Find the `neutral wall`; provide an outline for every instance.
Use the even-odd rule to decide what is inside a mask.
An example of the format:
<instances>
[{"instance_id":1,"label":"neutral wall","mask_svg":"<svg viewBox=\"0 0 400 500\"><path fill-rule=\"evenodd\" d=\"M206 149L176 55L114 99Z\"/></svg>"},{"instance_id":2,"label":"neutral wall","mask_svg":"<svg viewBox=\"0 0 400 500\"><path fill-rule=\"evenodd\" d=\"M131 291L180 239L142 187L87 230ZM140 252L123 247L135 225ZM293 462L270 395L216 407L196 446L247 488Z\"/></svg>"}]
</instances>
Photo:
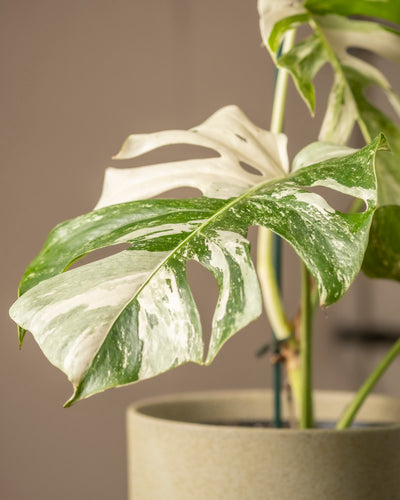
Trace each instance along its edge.
<instances>
[{"instance_id":1,"label":"neutral wall","mask_svg":"<svg viewBox=\"0 0 400 500\"><path fill-rule=\"evenodd\" d=\"M100 193L104 170L128 133L195 126L221 106L235 102L259 126L268 126L272 100L273 68L260 42L255 1L225 0L151 0L71 0L4 0L0 2L1 114L1 174L2 254L0 383L2 392L0 417L1 447L0 497L8 500L124 499L126 495L124 427L124 411L129 402L145 396L175 391L236 387L263 387L271 383L269 360L254 360L254 351L271 335L262 318L231 340L210 368L186 366L144 383L98 395L67 410L61 407L72 391L64 376L47 362L28 334L23 350L19 352L15 328L6 312L15 297L18 280L30 259L38 252L50 228L59 222L91 210ZM398 321L398 286L381 282L373 285L363 278L341 305L326 310L317 322L316 387L356 388L367 370L384 353L384 346L373 350L348 343L341 345L335 339L335 331L345 322L356 327L382 322L393 329ZM286 124L292 154L316 136L317 126L308 116L305 107L291 88ZM195 294L204 315L205 330L209 329L212 307L215 300L215 287L211 278L197 267L194 271ZM399 381L400 367L397 361L379 387L383 391L400 395ZM288 251L289 271L285 273L285 289L289 296L289 307L293 309L295 291L293 259ZM318 80L326 89L331 77L327 71Z\"/></svg>"}]
</instances>

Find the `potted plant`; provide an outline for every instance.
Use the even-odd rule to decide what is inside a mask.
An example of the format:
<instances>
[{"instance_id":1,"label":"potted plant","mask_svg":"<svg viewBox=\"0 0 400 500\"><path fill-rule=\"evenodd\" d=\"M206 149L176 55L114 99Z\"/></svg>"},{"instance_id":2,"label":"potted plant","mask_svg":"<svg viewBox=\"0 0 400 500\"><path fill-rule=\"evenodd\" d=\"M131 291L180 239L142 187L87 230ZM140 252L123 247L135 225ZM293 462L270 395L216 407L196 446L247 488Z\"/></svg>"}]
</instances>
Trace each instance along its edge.
<instances>
[{"instance_id":1,"label":"potted plant","mask_svg":"<svg viewBox=\"0 0 400 500\"><path fill-rule=\"evenodd\" d=\"M129 136L116 158L134 158L161 146L186 143L214 150L215 157L126 169L107 169L102 197L94 211L58 225L50 234L41 252L29 265L20 284L20 297L11 309L11 315L18 324L20 344L29 329L50 362L65 372L75 388L68 405L99 392L156 375L186 362L210 364L225 342L260 314L263 302L275 334L276 358L286 370L294 401L293 408L284 399L282 416L277 403L275 419L279 426L292 410L301 430L242 429L220 426L223 402L234 420L268 417L268 396L261 394L211 397L189 396L187 400L145 403L129 412L134 442L134 498L209 498L312 498L396 498L396 472L399 466L400 425L342 431L315 429L314 403L318 420L337 418L340 430L349 427L366 396L400 350L400 338L351 401L348 395L314 398L312 388L312 317L317 304L327 306L342 298L362 266L369 276L399 280L400 132L396 124L371 102L366 91L377 86L398 113L399 101L381 71L348 50L364 49L399 63L400 37L393 24L400 23L398 2L284 1L258 0L262 38L279 69L270 132L254 126L237 106L223 107L202 124L187 131L169 131ZM288 73L312 112L315 104L313 78L326 62L333 68L334 80L319 138L299 152L290 168L282 128ZM292 320L287 319L281 300L277 272L273 265L273 232L288 242L300 257L302 269L301 314ZM186 278L187 261L196 260L213 274L219 286L219 297L214 316L210 346L204 346L199 315ZM366 404L361 421L399 422L399 402L374 397ZM123 243L128 247L112 256L69 270L70 265L91 251ZM151 198L179 185L198 188L204 196L186 199L159 199ZM344 213L333 208L318 189L335 190L354 199L350 209ZM250 256L246 233L251 225L259 225L257 273ZM367 143L359 151L346 146L356 123ZM184 482L189 462L198 479ZM308 25L309 35L295 37L299 25ZM220 488L211 478L212 472L226 481ZM180 458L171 443L187 449ZM222 460L231 466L214 472ZM303 459L313 474L306 477ZM167 445L165 457L161 454L163 438ZM186 418L189 423L178 426L175 421ZM286 452L287 439L296 441ZM315 452L323 448L325 461ZM206 419L215 425L198 425ZM153 476L156 462L159 478ZM346 463L345 473L337 466ZM317 486L315 477L324 478Z\"/></svg>"}]
</instances>

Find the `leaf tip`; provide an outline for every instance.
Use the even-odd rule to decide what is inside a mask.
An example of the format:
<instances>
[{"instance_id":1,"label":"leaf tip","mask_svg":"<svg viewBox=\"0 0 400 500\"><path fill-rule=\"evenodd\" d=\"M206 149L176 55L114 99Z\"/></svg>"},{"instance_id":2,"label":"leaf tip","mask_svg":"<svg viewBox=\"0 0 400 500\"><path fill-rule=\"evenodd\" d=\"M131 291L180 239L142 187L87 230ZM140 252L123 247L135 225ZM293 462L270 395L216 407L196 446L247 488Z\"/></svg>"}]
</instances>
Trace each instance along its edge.
<instances>
[{"instance_id":1,"label":"leaf tip","mask_svg":"<svg viewBox=\"0 0 400 500\"><path fill-rule=\"evenodd\" d=\"M115 160L126 159L130 157L129 154L127 154L128 147L131 142L131 136L128 136L124 141L120 149L116 154L112 156L112 159Z\"/></svg>"},{"instance_id":2,"label":"leaf tip","mask_svg":"<svg viewBox=\"0 0 400 500\"><path fill-rule=\"evenodd\" d=\"M74 404L81 399L81 391L79 386L75 386L74 384L74 391L72 395L69 400L66 401L63 406L64 408L68 408L72 406Z\"/></svg>"},{"instance_id":3,"label":"leaf tip","mask_svg":"<svg viewBox=\"0 0 400 500\"><path fill-rule=\"evenodd\" d=\"M27 331L18 325L18 338L19 348L22 349L23 345L24 338Z\"/></svg>"},{"instance_id":4,"label":"leaf tip","mask_svg":"<svg viewBox=\"0 0 400 500\"><path fill-rule=\"evenodd\" d=\"M386 151L392 151L389 143L386 137L383 133L379 133L379 134L375 140L377 144L377 150Z\"/></svg>"},{"instance_id":5,"label":"leaf tip","mask_svg":"<svg viewBox=\"0 0 400 500\"><path fill-rule=\"evenodd\" d=\"M75 402L79 400L79 398L76 398L76 392L74 392L74 393L70 399L65 402L63 406L64 408L68 408L72 406Z\"/></svg>"}]
</instances>

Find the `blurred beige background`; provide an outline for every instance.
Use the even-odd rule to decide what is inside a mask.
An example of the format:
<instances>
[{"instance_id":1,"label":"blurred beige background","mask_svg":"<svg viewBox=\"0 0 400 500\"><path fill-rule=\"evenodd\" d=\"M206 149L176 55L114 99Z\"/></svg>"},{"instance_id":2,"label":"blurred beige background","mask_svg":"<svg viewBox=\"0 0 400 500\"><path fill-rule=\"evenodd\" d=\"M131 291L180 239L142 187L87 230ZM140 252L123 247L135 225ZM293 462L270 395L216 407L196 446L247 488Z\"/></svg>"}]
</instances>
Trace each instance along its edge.
<instances>
[{"instance_id":1,"label":"blurred beige background","mask_svg":"<svg viewBox=\"0 0 400 500\"><path fill-rule=\"evenodd\" d=\"M1 458L0 498L7 500L86 499L106 500L126 498L124 412L130 402L146 396L178 391L238 387L263 387L271 385L271 369L267 358L256 360L253 353L271 335L261 319L231 340L210 368L186 366L147 382L104 393L66 410L61 407L72 391L65 377L45 360L29 334L22 351L18 349L16 329L6 313L16 294L17 284L25 266L41 247L49 230L57 223L91 210L100 194L104 170L128 133L194 127L222 105L237 103L257 125L268 127L271 107L274 70L259 38L256 1L212 0L71 0L0 0L1 114L1 213L2 217L1 326L1 410L0 414ZM392 283L372 283L361 277L341 304L324 311L318 318L317 328L315 385L320 388L355 389L389 346L337 341L337 333L344 324L356 329L380 325L391 332L399 329L399 286ZM286 122L291 154L316 137L317 123L311 121L304 106L291 87ZM208 331L215 295L213 280L203 270L195 269L191 279ZM284 276L289 308L295 311L296 273L290 251L285 253L288 269ZM400 360L396 361L377 389L400 396ZM328 70L317 80L326 89L331 79ZM399 74L391 74L399 91Z\"/></svg>"}]
</instances>

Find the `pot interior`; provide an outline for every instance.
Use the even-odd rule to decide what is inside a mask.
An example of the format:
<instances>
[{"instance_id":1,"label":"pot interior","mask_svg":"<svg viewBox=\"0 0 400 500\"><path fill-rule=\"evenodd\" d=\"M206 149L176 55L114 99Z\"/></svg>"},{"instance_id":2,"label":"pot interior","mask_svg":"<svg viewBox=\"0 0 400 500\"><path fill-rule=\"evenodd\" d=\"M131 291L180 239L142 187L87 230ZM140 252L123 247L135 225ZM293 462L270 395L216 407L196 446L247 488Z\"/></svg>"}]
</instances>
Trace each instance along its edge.
<instances>
[{"instance_id":1,"label":"pot interior","mask_svg":"<svg viewBox=\"0 0 400 500\"><path fill-rule=\"evenodd\" d=\"M229 423L240 424L244 422L270 422L273 418L273 395L271 391L258 391L228 391L209 393L195 393L183 394L146 401L133 406L134 411L141 415L165 420L192 423L204 423L222 425ZM383 425L391 423L400 422L400 401L390 397L381 395L371 395L358 415L356 421L356 427ZM352 399L353 393L328 391L320 392L315 393L315 407L316 421L321 423L317 426L325 429L333 426ZM282 401L283 420L290 421L293 410L283 394Z\"/></svg>"}]
</instances>

